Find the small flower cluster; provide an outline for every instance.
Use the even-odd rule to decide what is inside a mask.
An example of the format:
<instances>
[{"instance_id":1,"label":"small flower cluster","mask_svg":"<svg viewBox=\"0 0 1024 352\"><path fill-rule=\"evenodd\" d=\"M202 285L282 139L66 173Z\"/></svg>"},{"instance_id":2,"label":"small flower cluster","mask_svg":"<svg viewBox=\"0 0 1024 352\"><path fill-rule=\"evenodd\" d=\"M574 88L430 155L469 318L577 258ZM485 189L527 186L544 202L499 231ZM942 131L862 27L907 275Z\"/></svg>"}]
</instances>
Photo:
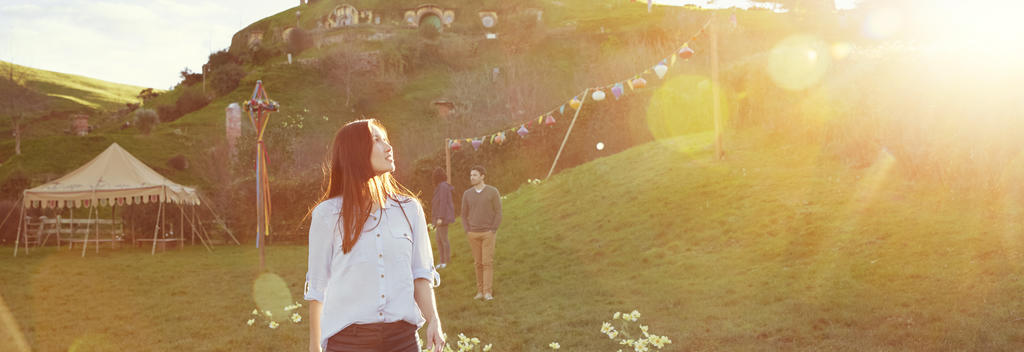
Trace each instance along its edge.
<instances>
[{"instance_id":1,"label":"small flower cluster","mask_svg":"<svg viewBox=\"0 0 1024 352\"><path fill-rule=\"evenodd\" d=\"M250 315L256 316L246 320L246 325L251 326L255 326L257 318L261 318L268 328L275 329L281 325L277 321L273 320L273 313L269 310L265 310L261 313L258 309L253 309ZM302 318L300 314L294 311L289 318L293 323L297 323L301 322ZM287 306L283 309L286 313L302 307L301 303L296 302L295 304Z\"/></svg>"},{"instance_id":2,"label":"small flower cluster","mask_svg":"<svg viewBox=\"0 0 1024 352\"><path fill-rule=\"evenodd\" d=\"M619 339L619 344L632 347L635 352L644 352L649 351L652 346L657 349L661 349L667 344L673 342L666 336L661 336L650 333L648 325L638 325L643 337L641 338L632 338L626 330L627 324L637 322L641 315L636 309L631 312L627 313L617 312L613 314L613 320L621 320L621 325L623 338ZM601 328L601 332L605 334L612 340L616 339L621 333L614 327L612 323L604 322Z\"/></svg>"},{"instance_id":3,"label":"small flower cluster","mask_svg":"<svg viewBox=\"0 0 1024 352\"><path fill-rule=\"evenodd\" d=\"M528 179L526 182L532 185L536 185L541 183L542 181L539 179Z\"/></svg>"},{"instance_id":4,"label":"small flower cluster","mask_svg":"<svg viewBox=\"0 0 1024 352\"><path fill-rule=\"evenodd\" d=\"M557 342L553 342L548 345L552 350L556 350L560 349L560 344Z\"/></svg>"},{"instance_id":5,"label":"small flower cluster","mask_svg":"<svg viewBox=\"0 0 1024 352\"><path fill-rule=\"evenodd\" d=\"M458 340L455 345L458 349L453 349L451 344L443 347L443 352L466 352L475 351L477 346L481 343L480 339L476 337L467 337L462 333L458 333ZM482 347L481 351L488 352L492 350L492 344L488 344ZM421 340L417 334L417 342L420 348L424 348L424 343L422 339ZM447 335L443 338L447 341Z\"/></svg>"},{"instance_id":6,"label":"small flower cluster","mask_svg":"<svg viewBox=\"0 0 1024 352\"><path fill-rule=\"evenodd\" d=\"M481 342L477 337L468 337L461 333L458 336L459 340L456 344L459 352L470 351L474 350L476 346ZM489 351L488 347L485 351ZM490 345L486 346L489 347Z\"/></svg>"}]
</instances>

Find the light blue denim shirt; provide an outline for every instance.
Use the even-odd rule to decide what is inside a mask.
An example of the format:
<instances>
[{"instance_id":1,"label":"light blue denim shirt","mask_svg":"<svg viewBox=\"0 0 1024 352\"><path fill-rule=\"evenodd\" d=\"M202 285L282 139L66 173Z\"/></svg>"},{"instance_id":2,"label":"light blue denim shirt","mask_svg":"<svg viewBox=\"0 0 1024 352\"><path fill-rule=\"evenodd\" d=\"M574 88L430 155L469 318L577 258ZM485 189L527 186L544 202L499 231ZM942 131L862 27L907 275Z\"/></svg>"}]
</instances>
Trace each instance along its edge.
<instances>
[{"instance_id":1,"label":"light blue denim shirt","mask_svg":"<svg viewBox=\"0 0 1024 352\"><path fill-rule=\"evenodd\" d=\"M321 347L325 349L328 339L351 324L363 324L405 321L420 327L426 321L414 300L414 279L430 279L436 287L441 281L433 265L432 251L423 209L418 201L409 199L389 200L385 207L368 218L356 243L348 254L342 252L342 228L337 225L342 202L340 196L320 203L313 209L309 237L309 254L304 296L306 300L315 300L323 303L323 313L321 319Z\"/></svg>"}]
</instances>

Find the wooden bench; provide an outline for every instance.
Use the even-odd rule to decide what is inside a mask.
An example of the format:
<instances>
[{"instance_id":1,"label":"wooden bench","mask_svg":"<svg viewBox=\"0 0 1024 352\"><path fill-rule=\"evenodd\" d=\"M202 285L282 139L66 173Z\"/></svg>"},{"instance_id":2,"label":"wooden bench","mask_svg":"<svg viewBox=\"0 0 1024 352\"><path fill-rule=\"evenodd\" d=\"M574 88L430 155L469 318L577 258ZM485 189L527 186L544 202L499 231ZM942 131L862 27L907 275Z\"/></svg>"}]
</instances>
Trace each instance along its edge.
<instances>
[{"instance_id":1,"label":"wooden bench","mask_svg":"<svg viewBox=\"0 0 1024 352\"><path fill-rule=\"evenodd\" d=\"M26 243L31 246L42 246L46 244L51 236L56 236L58 248L67 243L70 249L77 243L85 243L88 234L88 242L103 243L110 243L113 248L123 242L124 230L123 222L118 219L81 219L63 218L59 216L55 218L49 218L45 216L37 217L25 216L25 225Z\"/></svg>"},{"instance_id":2,"label":"wooden bench","mask_svg":"<svg viewBox=\"0 0 1024 352\"><path fill-rule=\"evenodd\" d=\"M145 243L149 243L150 247L155 241L156 248L162 251L166 251L168 244L173 247L174 246L178 246L178 244L181 240L178 238L159 238L155 239L151 238L136 238L134 241L136 247L142 246Z\"/></svg>"}]
</instances>

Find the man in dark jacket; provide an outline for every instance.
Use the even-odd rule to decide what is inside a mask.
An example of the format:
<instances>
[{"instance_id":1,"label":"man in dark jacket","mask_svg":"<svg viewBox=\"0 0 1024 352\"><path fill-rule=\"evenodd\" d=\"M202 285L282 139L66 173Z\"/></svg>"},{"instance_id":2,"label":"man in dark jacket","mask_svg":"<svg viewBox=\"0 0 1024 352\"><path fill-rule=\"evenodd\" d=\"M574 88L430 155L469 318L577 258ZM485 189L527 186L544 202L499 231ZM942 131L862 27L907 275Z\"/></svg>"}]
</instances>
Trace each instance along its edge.
<instances>
[{"instance_id":1,"label":"man in dark jacket","mask_svg":"<svg viewBox=\"0 0 1024 352\"><path fill-rule=\"evenodd\" d=\"M450 262L451 252L447 235L448 231L448 225L454 222L455 217L452 193L455 188L447 182L447 177L443 168L435 168L433 175L433 179L436 185L431 202L431 223L435 225L438 244L439 256L439 262L436 269L443 269Z\"/></svg>"},{"instance_id":2,"label":"man in dark jacket","mask_svg":"<svg viewBox=\"0 0 1024 352\"><path fill-rule=\"evenodd\" d=\"M477 288L477 295L473 298L478 299L493 300L492 286L493 278L493 262L495 250L496 232L501 222L502 208L500 194L497 189L484 183L486 172L482 166L474 166L469 174L472 187L463 193L461 213L463 226L469 240L473 255L476 268Z\"/></svg>"}]
</instances>

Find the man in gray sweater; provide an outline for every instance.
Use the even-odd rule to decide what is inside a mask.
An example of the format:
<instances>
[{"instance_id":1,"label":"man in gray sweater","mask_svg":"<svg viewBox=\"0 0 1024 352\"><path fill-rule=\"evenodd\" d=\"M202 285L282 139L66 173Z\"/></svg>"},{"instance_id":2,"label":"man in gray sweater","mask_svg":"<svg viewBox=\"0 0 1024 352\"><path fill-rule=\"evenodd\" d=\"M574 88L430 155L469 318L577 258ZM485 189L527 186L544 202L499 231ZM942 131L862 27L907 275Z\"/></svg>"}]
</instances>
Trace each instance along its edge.
<instances>
[{"instance_id":1,"label":"man in gray sweater","mask_svg":"<svg viewBox=\"0 0 1024 352\"><path fill-rule=\"evenodd\" d=\"M499 192L495 187L486 185L484 181L486 170L481 166L473 166L470 173L470 182L474 186L464 192L461 207L462 224L467 234L474 258L476 273L477 293L474 299L493 300L492 284L493 280L493 261L495 249L496 232L501 222L502 214L502 206Z\"/></svg>"}]
</instances>

